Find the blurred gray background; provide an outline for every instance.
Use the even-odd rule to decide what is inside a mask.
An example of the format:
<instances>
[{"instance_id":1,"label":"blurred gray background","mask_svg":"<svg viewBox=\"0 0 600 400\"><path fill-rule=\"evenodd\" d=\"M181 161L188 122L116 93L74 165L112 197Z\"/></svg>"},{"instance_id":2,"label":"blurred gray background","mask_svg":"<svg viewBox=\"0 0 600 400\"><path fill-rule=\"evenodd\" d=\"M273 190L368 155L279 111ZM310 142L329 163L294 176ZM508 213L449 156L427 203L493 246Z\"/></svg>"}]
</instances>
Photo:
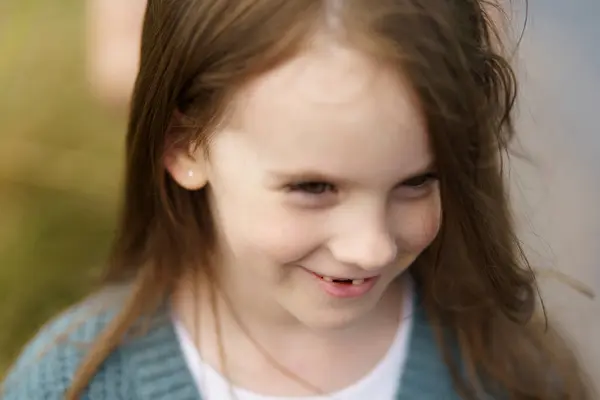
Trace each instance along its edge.
<instances>
[{"instance_id":1,"label":"blurred gray background","mask_svg":"<svg viewBox=\"0 0 600 400\"><path fill-rule=\"evenodd\" d=\"M518 118L520 144L531 160L526 162L513 156L511 172L512 194L515 203L521 232L534 267L558 269L581 282L600 295L600 132L598 120L600 110L600 0L530 0L527 27L516 61L521 87ZM595 381L600 381L600 304L597 298L592 300L554 279L541 276L543 296L549 313L579 345L579 351L589 366ZM512 6L517 30L522 25L524 8L519 0Z\"/></svg>"}]
</instances>

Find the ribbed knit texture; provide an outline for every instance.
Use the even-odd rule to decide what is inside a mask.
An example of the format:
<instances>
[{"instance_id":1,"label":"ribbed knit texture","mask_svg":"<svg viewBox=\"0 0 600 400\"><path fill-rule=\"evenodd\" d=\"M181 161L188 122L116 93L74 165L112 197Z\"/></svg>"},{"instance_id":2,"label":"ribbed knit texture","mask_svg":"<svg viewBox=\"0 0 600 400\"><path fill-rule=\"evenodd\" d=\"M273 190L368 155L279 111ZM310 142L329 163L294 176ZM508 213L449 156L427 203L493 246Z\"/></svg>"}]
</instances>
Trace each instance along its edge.
<instances>
[{"instance_id":1,"label":"ribbed knit texture","mask_svg":"<svg viewBox=\"0 0 600 400\"><path fill-rule=\"evenodd\" d=\"M147 333L125 342L105 361L83 394L82 400L202 400L184 359L175 331L165 307L154 318ZM43 328L33 341L27 346L2 385L2 400L62 400L77 368L85 354L85 344L92 342L115 315L115 305L101 312L94 306L102 303L96 298L87 301L66 312ZM460 400L454 390L450 375L437 350L433 332L427 321L424 311L415 296L414 318L407 359L403 375L399 377L400 385L396 400ZM107 298L106 292L101 298Z\"/></svg>"}]
</instances>

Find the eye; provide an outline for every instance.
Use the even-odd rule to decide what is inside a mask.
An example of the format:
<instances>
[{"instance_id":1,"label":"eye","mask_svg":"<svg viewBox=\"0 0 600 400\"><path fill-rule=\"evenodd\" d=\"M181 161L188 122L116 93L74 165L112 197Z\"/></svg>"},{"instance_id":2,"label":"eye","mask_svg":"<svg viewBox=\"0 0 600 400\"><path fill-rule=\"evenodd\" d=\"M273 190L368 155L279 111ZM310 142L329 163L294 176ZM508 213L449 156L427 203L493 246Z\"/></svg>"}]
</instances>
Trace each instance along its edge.
<instances>
[{"instance_id":1,"label":"eye","mask_svg":"<svg viewBox=\"0 0 600 400\"><path fill-rule=\"evenodd\" d=\"M334 185L326 182L313 181L315 182L304 182L296 183L288 185L287 189L291 192L298 192L313 195L320 195L331 192L335 192L336 189Z\"/></svg>"},{"instance_id":2,"label":"eye","mask_svg":"<svg viewBox=\"0 0 600 400\"><path fill-rule=\"evenodd\" d=\"M435 173L428 173L423 175L415 176L404 181L396 188L396 195L399 200L407 200L424 198L433 192L435 182L439 179Z\"/></svg>"},{"instance_id":3,"label":"eye","mask_svg":"<svg viewBox=\"0 0 600 400\"><path fill-rule=\"evenodd\" d=\"M433 173L428 173L422 175L411 178L403 182L402 185L403 186L411 188L417 188L415 189L421 188L436 180L437 180L437 176Z\"/></svg>"}]
</instances>

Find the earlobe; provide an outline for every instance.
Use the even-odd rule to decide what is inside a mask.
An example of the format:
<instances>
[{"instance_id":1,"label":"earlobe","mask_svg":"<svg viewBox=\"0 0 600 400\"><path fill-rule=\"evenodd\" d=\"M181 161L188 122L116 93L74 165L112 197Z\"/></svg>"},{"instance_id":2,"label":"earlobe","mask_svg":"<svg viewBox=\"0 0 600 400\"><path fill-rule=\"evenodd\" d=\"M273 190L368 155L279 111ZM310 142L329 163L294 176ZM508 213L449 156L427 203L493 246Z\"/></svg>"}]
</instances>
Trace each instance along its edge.
<instances>
[{"instance_id":1,"label":"earlobe","mask_svg":"<svg viewBox=\"0 0 600 400\"><path fill-rule=\"evenodd\" d=\"M182 187L188 190L197 190L201 189L207 185L208 181L207 164L204 150L190 146L190 149L172 149L166 154L164 162L167 170L173 179Z\"/></svg>"}]
</instances>

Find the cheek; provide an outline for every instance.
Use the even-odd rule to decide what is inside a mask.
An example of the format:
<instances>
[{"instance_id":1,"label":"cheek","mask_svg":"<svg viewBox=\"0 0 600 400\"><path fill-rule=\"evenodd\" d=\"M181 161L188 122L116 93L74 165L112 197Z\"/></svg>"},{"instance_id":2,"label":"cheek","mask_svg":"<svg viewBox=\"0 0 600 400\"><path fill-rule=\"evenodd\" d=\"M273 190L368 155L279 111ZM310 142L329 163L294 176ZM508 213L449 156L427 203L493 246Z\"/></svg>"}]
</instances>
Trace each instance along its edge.
<instances>
[{"instance_id":1,"label":"cheek","mask_svg":"<svg viewBox=\"0 0 600 400\"><path fill-rule=\"evenodd\" d=\"M401 251L413 253L420 253L433 241L439 232L441 219L441 204L439 195L435 195L428 199L404 206L397 214L395 218L396 236L400 244Z\"/></svg>"},{"instance_id":2,"label":"cheek","mask_svg":"<svg viewBox=\"0 0 600 400\"><path fill-rule=\"evenodd\" d=\"M311 218L305 218L271 201L265 201L252 204L245 202L245 206L232 203L220 205L220 229L232 252L236 258L248 260L248 258L257 259L278 264L287 264L300 260L319 246L321 234L319 230L322 224L318 224Z\"/></svg>"},{"instance_id":3,"label":"cheek","mask_svg":"<svg viewBox=\"0 0 600 400\"><path fill-rule=\"evenodd\" d=\"M248 230L249 237L249 241L256 250L269 259L280 264L287 264L299 261L304 258L319 247L322 241L320 238L319 226L310 222L310 219L304 219L296 218L292 215L288 215L285 213L277 213L277 218L265 219L257 226Z\"/></svg>"}]
</instances>

